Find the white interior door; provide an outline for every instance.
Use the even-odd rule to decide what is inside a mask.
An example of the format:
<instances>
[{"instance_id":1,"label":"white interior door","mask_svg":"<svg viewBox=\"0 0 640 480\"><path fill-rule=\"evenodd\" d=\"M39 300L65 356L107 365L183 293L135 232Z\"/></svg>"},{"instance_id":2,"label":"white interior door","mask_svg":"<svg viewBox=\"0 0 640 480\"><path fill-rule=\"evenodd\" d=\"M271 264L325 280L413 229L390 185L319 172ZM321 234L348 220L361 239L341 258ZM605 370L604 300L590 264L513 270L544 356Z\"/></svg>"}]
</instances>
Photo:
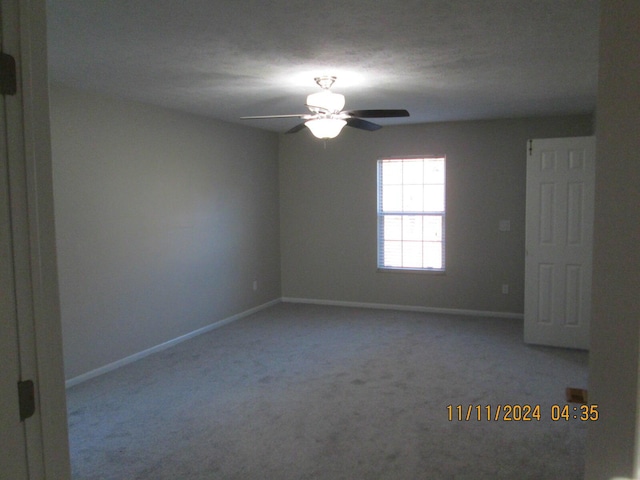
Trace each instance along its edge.
<instances>
[{"instance_id":1,"label":"white interior door","mask_svg":"<svg viewBox=\"0 0 640 480\"><path fill-rule=\"evenodd\" d=\"M527 148L526 233L524 340L528 343L583 349L589 349L589 329L591 313L592 254L595 175L595 137L566 138L531 140Z\"/></svg>"}]
</instances>

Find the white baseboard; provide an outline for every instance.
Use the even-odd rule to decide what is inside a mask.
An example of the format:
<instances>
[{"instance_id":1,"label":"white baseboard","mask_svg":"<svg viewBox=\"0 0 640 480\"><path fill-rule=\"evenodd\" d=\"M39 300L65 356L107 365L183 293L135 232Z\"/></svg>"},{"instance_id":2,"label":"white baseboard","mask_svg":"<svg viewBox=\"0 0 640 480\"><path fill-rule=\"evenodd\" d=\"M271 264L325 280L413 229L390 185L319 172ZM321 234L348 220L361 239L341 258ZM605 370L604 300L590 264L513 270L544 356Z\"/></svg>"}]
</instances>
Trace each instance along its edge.
<instances>
[{"instance_id":1,"label":"white baseboard","mask_svg":"<svg viewBox=\"0 0 640 480\"><path fill-rule=\"evenodd\" d=\"M280 298L274 300L252 308L216 322L176 338L124 358L67 380L64 387L68 388L126 365L141 359L154 353L159 352L180 343L223 326L281 302Z\"/></svg>"},{"instance_id":2,"label":"white baseboard","mask_svg":"<svg viewBox=\"0 0 640 480\"><path fill-rule=\"evenodd\" d=\"M392 310L422 312L427 313L450 314L485 317L500 318L507 318L521 320L525 319L522 313L484 311L460 309L442 308L429 307L371 303L342 301L286 297L282 297L282 302L289 303L298 303L337 306L352 307L368 308Z\"/></svg>"},{"instance_id":3,"label":"white baseboard","mask_svg":"<svg viewBox=\"0 0 640 480\"><path fill-rule=\"evenodd\" d=\"M498 312L458 309L373 303L301 298L287 297L282 297L244 311L158 345L67 380L64 385L68 388L126 365L195 337L213 330L272 306L281 303L279 302L367 308L446 314L452 314L485 317L502 318L508 318L521 320L525 317L522 313Z\"/></svg>"}]
</instances>

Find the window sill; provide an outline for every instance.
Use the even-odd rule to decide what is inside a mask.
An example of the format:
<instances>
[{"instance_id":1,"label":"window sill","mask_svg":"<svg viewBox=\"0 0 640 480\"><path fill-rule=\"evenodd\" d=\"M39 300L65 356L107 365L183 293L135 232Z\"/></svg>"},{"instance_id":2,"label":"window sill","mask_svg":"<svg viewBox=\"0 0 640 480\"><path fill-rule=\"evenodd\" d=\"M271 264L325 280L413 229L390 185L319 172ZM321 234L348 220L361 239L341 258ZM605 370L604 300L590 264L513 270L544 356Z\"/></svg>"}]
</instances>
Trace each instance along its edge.
<instances>
[{"instance_id":1,"label":"window sill","mask_svg":"<svg viewBox=\"0 0 640 480\"><path fill-rule=\"evenodd\" d=\"M378 267L377 270L378 273L392 273L411 274L442 275L446 275L446 270L437 270L419 269L403 268L399 268L385 267L387 268Z\"/></svg>"}]
</instances>

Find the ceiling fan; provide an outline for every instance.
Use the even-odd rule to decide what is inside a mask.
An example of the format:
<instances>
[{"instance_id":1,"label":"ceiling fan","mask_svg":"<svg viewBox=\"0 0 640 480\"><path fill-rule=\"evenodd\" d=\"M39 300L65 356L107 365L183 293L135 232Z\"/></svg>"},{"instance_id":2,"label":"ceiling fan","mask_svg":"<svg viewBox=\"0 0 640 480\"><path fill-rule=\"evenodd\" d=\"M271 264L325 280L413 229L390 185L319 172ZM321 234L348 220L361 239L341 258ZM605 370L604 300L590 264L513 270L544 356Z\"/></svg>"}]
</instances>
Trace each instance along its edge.
<instances>
[{"instance_id":1,"label":"ceiling fan","mask_svg":"<svg viewBox=\"0 0 640 480\"><path fill-rule=\"evenodd\" d=\"M330 88L336 80L336 76L321 76L314 79L322 90L307 97L306 105L311 113L301 114L254 116L240 117L244 119L297 118L306 120L284 133L296 133L305 127L309 128L314 136L322 139L335 138L345 125L363 130L374 131L383 127L362 118L378 118L409 117L409 111L402 109L352 110L342 112L345 102L344 95L331 92Z\"/></svg>"}]
</instances>

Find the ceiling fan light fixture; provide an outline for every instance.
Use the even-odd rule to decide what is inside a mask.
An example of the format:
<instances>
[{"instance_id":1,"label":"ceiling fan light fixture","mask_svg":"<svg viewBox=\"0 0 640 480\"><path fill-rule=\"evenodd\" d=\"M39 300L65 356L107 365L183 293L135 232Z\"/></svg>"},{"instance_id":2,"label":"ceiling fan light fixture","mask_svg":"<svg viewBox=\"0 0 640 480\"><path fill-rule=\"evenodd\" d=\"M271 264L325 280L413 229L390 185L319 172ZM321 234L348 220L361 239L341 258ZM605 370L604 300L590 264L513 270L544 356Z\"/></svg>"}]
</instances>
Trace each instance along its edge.
<instances>
[{"instance_id":1,"label":"ceiling fan light fixture","mask_svg":"<svg viewBox=\"0 0 640 480\"><path fill-rule=\"evenodd\" d=\"M326 89L307 96L307 106L313 111L315 106L327 113L337 113L341 111L345 104L345 95L334 93Z\"/></svg>"},{"instance_id":2,"label":"ceiling fan light fixture","mask_svg":"<svg viewBox=\"0 0 640 480\"><path fill-rule=\"evenodd\" d=\"M305 124L311 131L314 136L321 139L328 139L335 138L341 131L347 122L343 119L337 118L318 118L306 121Z\"/></svg>"}]
</instances>

